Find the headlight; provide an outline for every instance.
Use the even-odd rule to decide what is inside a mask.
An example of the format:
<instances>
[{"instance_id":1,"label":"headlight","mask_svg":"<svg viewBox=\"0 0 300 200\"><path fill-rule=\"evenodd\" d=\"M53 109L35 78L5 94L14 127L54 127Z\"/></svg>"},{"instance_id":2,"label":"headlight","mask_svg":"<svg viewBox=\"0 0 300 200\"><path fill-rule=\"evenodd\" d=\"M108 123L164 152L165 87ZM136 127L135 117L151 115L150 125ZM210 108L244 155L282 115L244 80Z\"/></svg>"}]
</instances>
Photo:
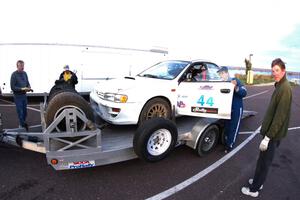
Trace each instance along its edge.
<instances>
[{"instance_id":1,"label":"headlight","mask_svg":"<svg viewBox=\"0 0 300 200\"><path fill-rule=\"evenodd\" d=\"M110 93L106 93L103 95L103 99L105 100L112 101L118 103L126 103L128 98L127 95L117 94Z\"/></svg>"}]
</instances>

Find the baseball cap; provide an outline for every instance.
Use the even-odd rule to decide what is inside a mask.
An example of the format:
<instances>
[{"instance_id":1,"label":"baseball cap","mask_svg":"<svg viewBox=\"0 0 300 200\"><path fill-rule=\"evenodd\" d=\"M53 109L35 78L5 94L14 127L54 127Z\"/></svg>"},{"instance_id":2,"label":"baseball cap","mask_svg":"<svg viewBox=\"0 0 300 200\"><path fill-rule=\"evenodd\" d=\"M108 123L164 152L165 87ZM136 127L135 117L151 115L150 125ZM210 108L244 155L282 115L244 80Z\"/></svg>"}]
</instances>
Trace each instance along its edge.
<instances>
[{"instance_id":1,"label":"baseball cap","mask_svg":"<svg viewBox=\"0 0 300 200\"><path fill-rule=\"evenodd\" d=\"M224 72L228 72L228 67L223 66L223 67L220 68L217 72L217 73Z\"/></svg>"},{"instance_id":2,"label":"baseball cap","mask_svg":"<svg viewBox=\"0 0 300 200\"><path fill-rule=\"evenodd\" d=\"M62 68L65 70L69 70L69 65L66 65Z\"/></svg>"}]
</instances>

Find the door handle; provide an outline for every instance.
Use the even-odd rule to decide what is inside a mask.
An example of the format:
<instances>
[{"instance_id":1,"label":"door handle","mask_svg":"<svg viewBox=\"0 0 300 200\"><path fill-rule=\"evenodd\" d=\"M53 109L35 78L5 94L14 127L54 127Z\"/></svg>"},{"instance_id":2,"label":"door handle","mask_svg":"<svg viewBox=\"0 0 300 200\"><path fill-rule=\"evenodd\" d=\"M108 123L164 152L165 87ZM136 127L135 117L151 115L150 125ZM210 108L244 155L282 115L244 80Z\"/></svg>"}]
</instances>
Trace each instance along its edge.
<instances>
[{"instance_id":1,"label":"door handle","mask_svg":"<svg viewBox=\"0 0 300 200\"><path fill-rule=\"evenodd\" d=\"M223 93L230 93L230 89L220 89L220 92Z\"/></svg>"}]
</instances>

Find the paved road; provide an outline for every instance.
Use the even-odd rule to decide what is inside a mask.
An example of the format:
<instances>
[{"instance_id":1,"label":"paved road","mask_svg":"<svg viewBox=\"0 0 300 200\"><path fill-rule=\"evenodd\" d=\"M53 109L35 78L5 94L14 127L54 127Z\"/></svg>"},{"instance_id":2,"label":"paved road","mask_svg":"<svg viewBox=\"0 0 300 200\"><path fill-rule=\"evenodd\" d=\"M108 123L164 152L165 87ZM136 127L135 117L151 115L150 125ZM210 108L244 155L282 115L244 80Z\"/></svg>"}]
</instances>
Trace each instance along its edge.
<instances>
[{"instance_id":1,"label":"paved road","mask_svg":"<svg viewBox=\"0 0 300 200\"><path fill-rule=\"evenodd\" d=\"M218 167L202 178L197 179L197 175L203 174L204 170L209 170L213 164L229 155L223 154L222 146L218 145L214 152L203 158L199 158L194 151L185 146L178 147L169 157L157 163L147 163L137 159L115 164L86 169L67 171L56 171L46 164L45 155L9 146L0 142L0 199L104 199L144 199L152 197L169 189L171 192L167 199L242 199L251 199L241 194L240 189L253 174L258 154L258 147L261 137L257 134L253 139ZM299 118L300 106L300 88L296 87L293 91L294 98L290 127L297 129L290 130L287 138L283 140L277 152L269 175L263 190L260 194L260 199L284 199L295 200L300 198L300 122ZM257 111L257 116L243 120L240 132L253 132L260 126L273 89L271 86L257 87L248 87L249 96L262 92L266 92L245 100L245 109ZM4 128L13 128L17 126L15 107L8 102L0 100L0 111L4 116ZM39 113L34 110L29 110L29 124L34 125L39 123ZM236 145L242 144L252 134L240 134ZM180 189L185 180L192 180L190 185L173 194L173 190ZM37 108L38 99L32 99L32 107Z\"/></svg>"}]
</instances>

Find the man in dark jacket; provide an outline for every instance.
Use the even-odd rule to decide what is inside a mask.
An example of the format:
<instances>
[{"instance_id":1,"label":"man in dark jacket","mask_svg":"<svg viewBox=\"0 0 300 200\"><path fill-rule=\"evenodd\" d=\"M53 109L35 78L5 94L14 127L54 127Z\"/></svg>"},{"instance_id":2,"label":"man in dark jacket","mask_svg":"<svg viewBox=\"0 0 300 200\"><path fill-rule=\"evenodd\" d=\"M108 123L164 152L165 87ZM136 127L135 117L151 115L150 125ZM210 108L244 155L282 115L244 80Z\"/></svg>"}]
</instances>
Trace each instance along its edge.
<instances>
[{"instance_id":1,"label":"man in dark jacket","mask_svg":"<svg viewBox=\"0 0 300 200\"><path fill-rule=\"evenodd\" d=\"M232 103L231 114L231 119L229 120L225 120L224 134L225 136L225 151L226 153L232 150L234 146L235 141L239 131L240 123L242 117L243 111L243 96L244 98L247 94L247 90L246 89L240 80L236 78L230 78L227 67L222 67L218 72L221 78L225 81L231 81L232 84L234 84L234 91Z\"/></svg>"},{"instance_id":2,"label":"man in dark jacket","mask_svg":"<svg viewBox=\"0 0 300 200\"><path fill-rule=\"evenodd\" d=\"M289 83L286 77L285 63L279 58L273 61L271 66L272 68L272 72L275 82L275 89L272 95L270 103L264 118L260 132L263 137L259 147L260 151L259 157L257 163L255 173L253 179L249 179L250 187L243 187L241 190L243 194L255 197L259 196L259 192L263 187L263 183L265 182L269 168L272 163L276 148L279 146L281 139L285 137L287 133L288 129L291 108L292 96L292 91Z\"/></svg>"},{"instance_id":3,"label":"man in dark jacket","mask_svg":"<svg viewBox=\"0 0 300 200\"><path fill-rule=\"evenodd\" d=\"M34 91L31 88L30 83L29 83L27 74L24 70L24 61L18 59L17 64L17 70L12 73L10 83L14 96L14 101L16 105L16 108L19 120L19 127L21 128L25 128L28 132L28 126L26 122L27 112L27 98L26 93L30 91Z\"/></svg>"}]
</instances>

